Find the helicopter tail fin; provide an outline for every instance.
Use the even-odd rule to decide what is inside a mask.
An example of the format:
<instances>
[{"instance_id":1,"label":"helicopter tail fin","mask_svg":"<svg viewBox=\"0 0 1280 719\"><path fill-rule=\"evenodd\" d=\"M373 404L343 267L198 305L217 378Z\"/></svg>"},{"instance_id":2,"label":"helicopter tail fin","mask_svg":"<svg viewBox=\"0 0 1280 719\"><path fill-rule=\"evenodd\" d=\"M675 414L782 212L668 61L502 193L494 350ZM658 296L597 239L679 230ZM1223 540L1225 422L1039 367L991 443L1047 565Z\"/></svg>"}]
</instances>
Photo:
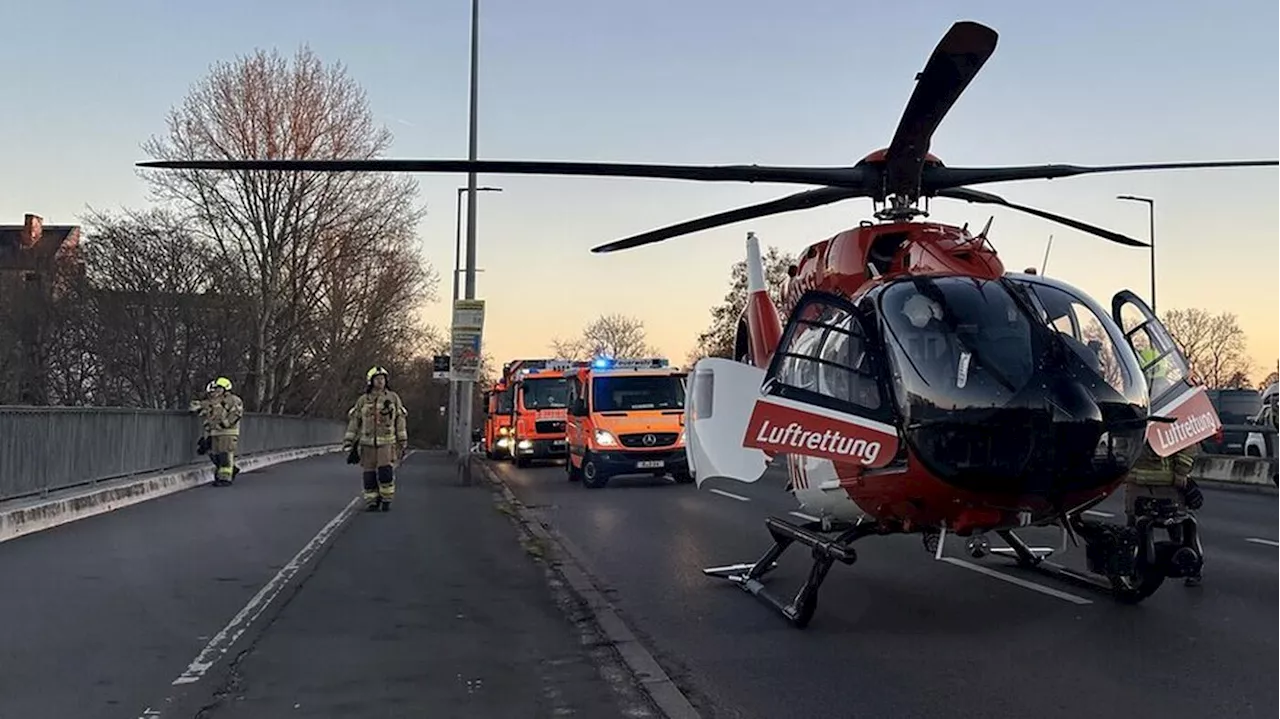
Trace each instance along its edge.
<instances>
[{"instance_id":1,"label":"helicopter tail fin","mask_svg":"<svg viewBox=\"0 0 1280 719\"><path fill-rule=\"evenodd\" d=\"M746 243L747 254L746 261L748 294L744 312L750 348L748 356L754 366L762 368L767 367L781 338L782 324L776 308L770 298L765 280L765 273L758 240L753 232L748 232Z\"/></svg>"}]
</instances>

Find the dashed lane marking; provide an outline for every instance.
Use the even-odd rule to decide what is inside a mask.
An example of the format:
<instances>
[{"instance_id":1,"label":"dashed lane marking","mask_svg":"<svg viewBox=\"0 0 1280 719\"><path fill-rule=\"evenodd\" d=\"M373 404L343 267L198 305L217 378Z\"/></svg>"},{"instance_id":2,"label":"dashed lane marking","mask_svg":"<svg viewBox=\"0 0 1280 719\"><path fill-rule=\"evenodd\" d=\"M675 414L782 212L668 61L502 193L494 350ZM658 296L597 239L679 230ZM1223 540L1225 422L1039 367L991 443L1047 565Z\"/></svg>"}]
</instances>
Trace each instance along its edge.
<instances>
[{"instance_id":1,"label":"dashed lane marking","mask_svg":"<svg viewBox=\"0 0 1280 719\"><path fill-rule=\"evenodd\" d=\"M1280 547L1280 541L1258 538L1246 538L1245 541L1252 543L1275 547Z\"/></svg>"},{"instance_id":2,"label":"dashed lane marking","mask_svg":"<svg viewBox=\"0 0 1280 719\"><path fill-rule=\"evenodd\" d=\"M1089 509L1091 510L1085 510L1083 514L1091 515L1106 518L1110 518L1115 516L1115 513Z\"/></svg>"},{"instance_id":3,"label":"dashed lane marking","mask_svg":"<svg viewBox=\"0 0 1280 719\"><path fill-rule=\"evenodd\" d=\"M809 522L818 522L822 519L801 512L793 511L789 513L790 515Z\"/></svg>"},{"instance_id":4,"label":"dashed lane marking","mask_svg":"<svg viewBox=\"0 0 1280 719\"><path fill-rule=\"evenodd\" d=\"M939 560L966 569L1034 591L1079 605L1088 605L1093 603L1091 600L1017 577L1009 575L956 558L943 556Z\"/></svg>"},{"instance_id":5,"label":"dashed lane marking","mask_svg":"<svg viewBox=\"0 0 1280 719\"><path fill-rule=\"evenodd\" d=\"M725 491L713 488L709 490L712 493L739 501L746 502L750 501L750 498Z\"/></svg>"}]
</instances>

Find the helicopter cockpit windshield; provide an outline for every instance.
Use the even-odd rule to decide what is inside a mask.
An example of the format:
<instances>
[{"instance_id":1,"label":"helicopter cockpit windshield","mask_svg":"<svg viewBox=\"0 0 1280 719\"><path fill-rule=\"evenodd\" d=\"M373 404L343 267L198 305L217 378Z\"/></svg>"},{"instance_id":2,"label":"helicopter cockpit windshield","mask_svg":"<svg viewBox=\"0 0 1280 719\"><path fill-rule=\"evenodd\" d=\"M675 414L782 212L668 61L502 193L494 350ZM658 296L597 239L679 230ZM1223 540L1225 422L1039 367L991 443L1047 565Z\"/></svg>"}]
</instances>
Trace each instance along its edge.
<instances>
[{"instance_id":1,"label":"helicopter cockpit windshield","mask_svg":"<svg viewBox=\"0 0 1280 719\"><path fill-rule=\"evenodd\" d=\"M886 287L879 297L880 313L887 329L886 342L901 385L898 399L899 403L924 403L943 410L1002 407L1028 384L1035 372L1041 344L1033 334L1026 311L999 282L957 277L931 278L918 277L897 282Z\"/></svg>"}]
</instances>

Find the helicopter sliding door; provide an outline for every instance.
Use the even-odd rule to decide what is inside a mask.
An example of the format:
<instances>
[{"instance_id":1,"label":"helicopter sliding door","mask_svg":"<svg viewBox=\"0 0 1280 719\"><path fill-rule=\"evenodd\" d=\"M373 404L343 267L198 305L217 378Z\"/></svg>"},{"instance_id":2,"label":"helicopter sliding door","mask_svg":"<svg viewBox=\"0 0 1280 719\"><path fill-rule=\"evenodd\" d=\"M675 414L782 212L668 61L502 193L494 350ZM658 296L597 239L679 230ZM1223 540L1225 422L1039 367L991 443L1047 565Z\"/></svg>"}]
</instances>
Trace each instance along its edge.
<instances>
[{"instance_id":1,"label":"helicopter sliding door","mask_svg":"<svg viewBox=\"0 0 1280 719\"><path fill-rule=\"evenodd\" d=\"M756 399L742 441L745 446L757 448L771 454L786 453L875 468L887 466L897 454L899 441L880 359L868 346L866 335L852 305L845 300L825 293L810 292L801 298L789 320L764 382L763 395Z\"/></svg>"},{"instance_id":2,"label":"helicopter sliding door","mask_svg":"<svg viewBox=\"0 0 1280 719\"><path fill-rule=\"evenodd\" d=\"M1150 399L1149 414L1164 420L1148 423L1146 438L1153 450L1163 458L1213 436L1221 426L1221 422L1203 386L1195 382L1191 376L1189 363L1167 330L1144 301L1129 290L1123 290L1112 298L1112 314L1137 358L1147 382Z\"/></svg>"},{"instance_id":3,"label":"helicopter sliding door","mask_svg":"<svg viewBox=\"0 0 1280 719\"><path fill-rule=\"evenodd\" d=\"M762 450L744 446L742 439L756 398L760 397L760 386L766 372L756 367L722 358L704 358L697 363L689 375L685 407L686 453L692 473L698 485L708 478L726 478L749 483L758 480L768 466L768 458Z\"/></svg>"}]
</instances>

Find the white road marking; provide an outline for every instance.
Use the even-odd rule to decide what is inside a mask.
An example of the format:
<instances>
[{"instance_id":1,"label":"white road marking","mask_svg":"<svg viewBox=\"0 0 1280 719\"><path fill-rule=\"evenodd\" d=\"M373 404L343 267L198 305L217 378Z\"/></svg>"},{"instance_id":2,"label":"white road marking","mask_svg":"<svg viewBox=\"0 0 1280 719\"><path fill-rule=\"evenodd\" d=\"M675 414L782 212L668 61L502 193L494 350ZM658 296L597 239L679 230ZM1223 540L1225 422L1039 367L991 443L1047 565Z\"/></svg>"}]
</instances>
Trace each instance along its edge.
<instances>
[{"instance_id":1,"label":"white road marking","mask_svg":"<svg viewBox=\"0 0 1280 719\"><path fill-rule=\"evenodd\" d=\"M246 604L221 631L216 634L182 674L171 685L180 685L198 682L220 657L226 654L230 648L261 614L293 577L332 535L337 528L350 516L361 501L361 497L357 496L327 524L256 594Z\"/></svg>"},{"instance_id":2,"label":"white road marking","mask_svg":"<svg viewBox=\"0 0 1280 719\"><path fill-rule=\"evenodd\" d=\"M1097 516L1105 518L1110 518L1115 516L1115 513L1089 509L1091 510L1085 510L1082 514Z\"/></svg>"},{"instance_id":3,"label":"white road marking","mask_svg":"<svg viewBox=\"0 0 1280 719\"><path fill-rule=\"evenodd\" d=\"M820 522L821 519L801 512L793 511L789 513L789 514L800 519L810 522Z\"/></svg>"},{"instance_id":4,"label":"white road marking","mask_svg":"<svg viewBox=\"0 0 1280 719\"><path fill-rule=\"evenodd\" d=\"M1257 544L1260 544L1275 547L1280 547L1280 543L1275 540L1264 539L1258 538L1246 538L1245 541Z\"/></svg>"},{"instance_id":5,"label":"white road marking","mask_svg":"<svg viewBox=\"0 0 1280 719\"><path fill-rule=\"evenodd\" d=\"M967 569L1038 592L1080 605L1088 605L1093 603L1091 600L1016 577L992 570L957 558L943 556L940 560L959 567Z\"/></svg>"},{"instance_id":6,"label":"white road marking","mask_svg":"<svg viewBox=\"0 0 1280 719\"><path fill-rule=\"evenodd\" d=\"M745 502L750 501L749 497L746 497L721 490L712 488L709 491L718 495Z\"/></svg>"}]
</instances>

